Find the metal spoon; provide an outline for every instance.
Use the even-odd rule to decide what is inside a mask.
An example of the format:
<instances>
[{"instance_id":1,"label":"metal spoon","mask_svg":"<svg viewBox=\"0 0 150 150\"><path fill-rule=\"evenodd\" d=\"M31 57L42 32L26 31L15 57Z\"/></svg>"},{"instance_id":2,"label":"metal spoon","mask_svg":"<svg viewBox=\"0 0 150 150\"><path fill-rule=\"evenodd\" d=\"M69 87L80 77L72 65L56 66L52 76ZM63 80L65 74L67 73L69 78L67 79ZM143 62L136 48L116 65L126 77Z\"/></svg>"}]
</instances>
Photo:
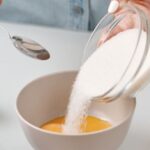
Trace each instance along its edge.
<instances>
[{"instance_id":1,"label":"metal spoon","mask_svg":"<svg viewBox=\"0 0 150 150\"><path fill-rule=\"evenodd\" d=\"M28 38L23 37L19 36L11 36L7 29L2 26L0 26L0 28L6 32L13 43L14 46L20 51L26 55L31 57L34 58L41 60L46 60L50 58L50 55L48 51L42 46L38 43Z\"/></svg>"}]
</instances>

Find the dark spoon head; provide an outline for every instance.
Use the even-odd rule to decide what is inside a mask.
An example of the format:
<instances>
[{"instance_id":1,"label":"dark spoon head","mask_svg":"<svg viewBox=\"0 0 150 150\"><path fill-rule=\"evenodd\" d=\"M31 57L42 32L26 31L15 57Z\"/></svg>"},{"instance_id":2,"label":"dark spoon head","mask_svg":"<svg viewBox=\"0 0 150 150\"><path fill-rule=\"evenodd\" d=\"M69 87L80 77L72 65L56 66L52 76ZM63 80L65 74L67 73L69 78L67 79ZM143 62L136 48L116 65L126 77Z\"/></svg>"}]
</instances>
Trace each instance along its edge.
<instances>
[{"instance_id":1,"label":"dark spoon head","mask_svg":"<svg viewBox=\"0 0 150 150\"><path fill-rule=\"evenodd\" d=\"M18 36L12 36L11 38L15 47L20 51L26 55L31 57L34 58L41 60L46 60L50 58L50 55L48 51L42 46L36 42L32 40L22 37Z\"/></svg>"}]
</instances>

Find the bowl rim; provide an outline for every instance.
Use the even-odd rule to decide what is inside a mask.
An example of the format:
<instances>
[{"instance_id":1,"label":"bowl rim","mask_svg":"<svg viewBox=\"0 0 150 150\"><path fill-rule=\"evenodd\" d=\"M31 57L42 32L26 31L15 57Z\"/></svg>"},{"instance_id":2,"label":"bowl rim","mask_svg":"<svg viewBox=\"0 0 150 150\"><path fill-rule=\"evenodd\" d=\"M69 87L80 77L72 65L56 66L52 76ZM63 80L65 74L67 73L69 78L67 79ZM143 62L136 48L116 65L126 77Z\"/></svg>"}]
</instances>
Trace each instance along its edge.
<instances>
[{"instance_id":1,"label":"bowl rim","mask_svg":"<svg viewBox=\"0 0 150 150\"><path fill-rule=\"evenodd\" d=\"M16 113L21 122L22 122L28 126L29 127L37 131L37 132L41 132L47 134L55 136L74 137L79 137L92 135L101 134L99 133L104 134L106 132L113 130L117 128L123 124L129 119L131 118L134 113L136 105L136 98L134 97L130 97L124 99L129 99L133 101L133 107L128 113L124 119L119 123L115 125L114 125L109 128L103 130L91 132L86 133L74 134L66 134L54 132L45 130L41 128L34 125L28 121L22 116L20 110L19 112L19 107L18 105L20 96L26 88L30 86L32 84L36 82L45 78L49 78L47 77L63 74L69 73L73 74L71 73L75 73L78 72L74 70L64 71L51 73L46 75L44 75L33 80L25 85L21 90L17 96L15 108Z\"/></svg>"}]
</instances>

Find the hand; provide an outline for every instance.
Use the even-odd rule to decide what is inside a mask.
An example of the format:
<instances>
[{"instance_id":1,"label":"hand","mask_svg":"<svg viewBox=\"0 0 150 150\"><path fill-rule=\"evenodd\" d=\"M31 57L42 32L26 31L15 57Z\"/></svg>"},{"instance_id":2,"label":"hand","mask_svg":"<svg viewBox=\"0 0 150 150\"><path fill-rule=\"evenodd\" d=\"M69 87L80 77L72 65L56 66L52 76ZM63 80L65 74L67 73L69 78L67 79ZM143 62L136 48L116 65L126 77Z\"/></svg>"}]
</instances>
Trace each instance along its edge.
<instances>
[{"instance_id":1,"label":"hand","mask_svg":"<svg viewBox=\"0 0 150 150\"><path fill-rule=\"evenodd\" d=\"M137 20L138 20L136 15L129 15L122 21L121 21L116 29L114 29L109 37L107 37L104 35L101 40L100 39L99 45L103 43L112 37L119 33L128 29L130 29L136 27L138 23ZM120 14L124 11L125 11L123 7L124 4L127 3L134 5L135 5L142 10L149 16L150 16L150 0L118 0L120 3L120 7L115 14L115 15L119 15Z\"/></svg>"},{"instance_id":2,"label":"hand","mask_svg":"<svg viewBox=\"0 0 150 150\"><path fill-rule=\"evenodd\" d=\"M0 0L0 5L2 2L2 0Z\"/></svg>"}]
</instances>

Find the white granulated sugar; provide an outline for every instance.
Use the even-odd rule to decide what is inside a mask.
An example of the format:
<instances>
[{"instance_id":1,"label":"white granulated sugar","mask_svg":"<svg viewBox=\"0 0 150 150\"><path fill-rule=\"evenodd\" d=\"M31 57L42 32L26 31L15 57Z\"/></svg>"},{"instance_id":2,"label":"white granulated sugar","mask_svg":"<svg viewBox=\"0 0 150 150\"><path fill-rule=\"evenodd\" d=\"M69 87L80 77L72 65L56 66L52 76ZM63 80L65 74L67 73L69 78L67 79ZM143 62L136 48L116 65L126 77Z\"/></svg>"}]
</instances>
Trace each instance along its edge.
<instances>
[{"instance_id":1,"label":"white granulated sugar","mask_svg":"<svg viewBox=\"0 0 150 150\"><path fill-rule=\"evenodd\" d=\"M115 84L117 83L125 70L130 60L135 49L137 39L138 35L138 29L130 29L120 33L115 36L109 40L97 49L87 60L81 67L74 84L70 99L70 102L68 108L68 112L66 117L66 121L64 127L64 133L71 134L76 134L80 133L80 126L83 121L85 116L87 115L87 111L89 107L93 97L98 96L103 94ZM140 62L144 50L145 48L146 34L143 30L135 58L127 74L118 87L111 93L114 94L119 91L123 86L133 75ZM140 77L138 77L134 80L135 88L131 88L133 91L137 90L140 85L141 87L141 81L139 82ZM143 67L139 74L142 76L149 66L148 62L147 60L147 64ZM130 89L128 93L131 93Z\"/></svg>"}]
</instances>

